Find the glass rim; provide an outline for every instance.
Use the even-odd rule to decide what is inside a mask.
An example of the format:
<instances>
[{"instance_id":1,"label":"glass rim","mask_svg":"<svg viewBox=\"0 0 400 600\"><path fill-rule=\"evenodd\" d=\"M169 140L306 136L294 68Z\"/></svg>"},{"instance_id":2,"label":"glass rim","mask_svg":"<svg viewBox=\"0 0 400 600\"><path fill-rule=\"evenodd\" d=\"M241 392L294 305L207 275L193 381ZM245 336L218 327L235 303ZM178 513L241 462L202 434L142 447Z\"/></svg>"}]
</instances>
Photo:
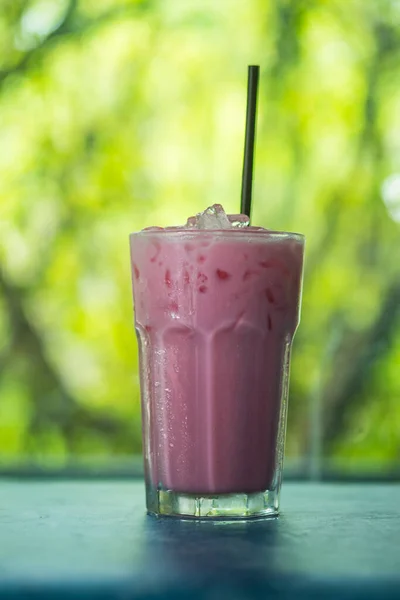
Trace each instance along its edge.
<instances>
[{"instance_id":1,"label":"glass rim","mask_svg":"<svg viewBox=\"0 0 400 600\"><path fill-rule=\"evenodd\" d=\"M161 237L165 236L174 238L178 237L183 239L192 238L199 236L210 236L218 238L257 237L264 239L272 238L273 239L281 239L296 240L304 244L306 239L304 234L293 232L259 229L250 230L244 227L242 228L218 229L196 229L172 228L146 229L130 233L129 238L160 236Z\"/></svg>"}]
</instances>

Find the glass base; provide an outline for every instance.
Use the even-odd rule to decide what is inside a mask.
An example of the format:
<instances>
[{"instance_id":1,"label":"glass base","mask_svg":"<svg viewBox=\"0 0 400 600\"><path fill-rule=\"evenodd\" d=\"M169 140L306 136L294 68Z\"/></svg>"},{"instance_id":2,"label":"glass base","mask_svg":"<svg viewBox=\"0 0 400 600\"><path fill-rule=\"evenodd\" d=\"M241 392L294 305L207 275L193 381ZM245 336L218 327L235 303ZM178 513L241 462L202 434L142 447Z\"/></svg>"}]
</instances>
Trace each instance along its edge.
<instances>
[{"instance_id":1,"label":"glass base","mask_svg":"<svg viewBox=\"0 0 400 600\"><path fill-rule=\"evenodd\" d=\"M147 488L147 510L150 515L195 519L202 519L207 520L212 519L229 520L274 517L278 517L279 507L279 493L275 490L269 490L247 494L241 493L206 495L195 495L176 492L169 490L165 491Z\"/></svg>"}]
</instances>

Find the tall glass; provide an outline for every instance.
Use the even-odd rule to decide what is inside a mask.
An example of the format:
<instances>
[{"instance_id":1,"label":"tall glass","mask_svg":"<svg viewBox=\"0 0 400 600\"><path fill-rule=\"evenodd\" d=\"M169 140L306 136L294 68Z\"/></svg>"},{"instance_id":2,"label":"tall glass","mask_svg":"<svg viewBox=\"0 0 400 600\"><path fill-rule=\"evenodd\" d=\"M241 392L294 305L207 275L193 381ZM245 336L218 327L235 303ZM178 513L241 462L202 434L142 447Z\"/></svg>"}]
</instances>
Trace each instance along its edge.
<instances>
[{"instance_id":1,"label":"tall glass","mask_svg":"<svg viewBox=\"0 0 400 600\"><path fill-rule=\"evenodd\" d=\"M224 230L172 229L154 229L130 234L135 323L138 338L147 511L159 515L201 518L241 518L278 514L286 424L291 343L299 321L304 243L303 235L244 228Z\"/></svg>"}]
</instances>

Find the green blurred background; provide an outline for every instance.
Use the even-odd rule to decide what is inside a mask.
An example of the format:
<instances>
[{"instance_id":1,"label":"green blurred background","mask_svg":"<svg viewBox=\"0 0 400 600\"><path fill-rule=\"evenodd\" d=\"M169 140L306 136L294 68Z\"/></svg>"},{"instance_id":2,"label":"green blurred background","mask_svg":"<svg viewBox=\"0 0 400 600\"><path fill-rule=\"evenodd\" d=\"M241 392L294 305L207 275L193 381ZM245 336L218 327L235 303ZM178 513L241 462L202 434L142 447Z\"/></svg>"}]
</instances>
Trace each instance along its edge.
<instances>
[{"instance_id":1,"label":"green blurred background","mask_svg":"<svg viewBox=\"0 0 400 600\"><path fill-rule=\"evenodd\" d=\"M0 466L31 463L61 467L80 459L106 465L116 458L121 461L141 450L137 351L133 325L127 233L149 225L177 224L214 202L222 202L228 212L238 212L244 127L247 64L261 63L253 222L267 227L305 232L308 241L302 319L294 346L286 462L316 478L328 468L343 472L388 472L399 466L400 450L400 1L388 0L0 0Z\"/></svg>"}]
</instances>

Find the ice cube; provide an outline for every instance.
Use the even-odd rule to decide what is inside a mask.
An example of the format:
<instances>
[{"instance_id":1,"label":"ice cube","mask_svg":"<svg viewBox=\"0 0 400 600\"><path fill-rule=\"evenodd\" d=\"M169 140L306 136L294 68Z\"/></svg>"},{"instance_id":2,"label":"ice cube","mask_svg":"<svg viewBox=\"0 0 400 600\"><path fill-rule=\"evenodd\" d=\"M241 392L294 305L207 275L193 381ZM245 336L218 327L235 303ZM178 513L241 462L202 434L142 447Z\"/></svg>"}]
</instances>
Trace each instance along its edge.
<instances>
[{"instance_id":1,"label":"ice cube","mask_svg":"<svg viewBox=\"0 0 400 600\"><path fill-rule=\"evenodd\" d=\"M239 228L241 228L248 227L250 223L250 219L247 215L241 214L235 214L231 215L227 215L232 227Z\"/></svg>"},{"instance_id":2,"label":"ice cube","mask_svg":"<svg viewBox=\"0 0 400 600\"><path fill-rule=\"evenodd\" d=\"M197 226L197 218L196 216L192 216L187 219L186 228L196 228Z\"/></svg>"},{"instance_id":3,"label":"ice cube","mask_svg":"<svg viewBox=\"0 0 400 600\"><path fill-rule=\"evenodd\" d=\"M202 212L188 218L185 228L206 229L221 229L242 228L249 227L250 223L249 217L243 214L239 214L227 215L221 204L214 204Z\"/></svg>"},{"instance_id":4,"label":"ice cube","mask_svg":"<svg viewBox=\"0 0 400 600\"><path fill-rule=\"evenodd\" d=\"M220 204L215 204L209 207L204 211L196 215L196 225L198 229L231 229L231 224L223 208Z\"/></svg>"},{"instance_id":5,"label":"ice cube","mask_svg":"<svg viewBox=\"0 0 400 600\"><path fill-rule=\"evenodd\" d=\"M219 224L222 229L229 228L231 228L231 224L227 214L225 212L223 207L219 204L215 204L212 208L214 208L216 217L217 217Z\"/></svg>"}]
</instances>

